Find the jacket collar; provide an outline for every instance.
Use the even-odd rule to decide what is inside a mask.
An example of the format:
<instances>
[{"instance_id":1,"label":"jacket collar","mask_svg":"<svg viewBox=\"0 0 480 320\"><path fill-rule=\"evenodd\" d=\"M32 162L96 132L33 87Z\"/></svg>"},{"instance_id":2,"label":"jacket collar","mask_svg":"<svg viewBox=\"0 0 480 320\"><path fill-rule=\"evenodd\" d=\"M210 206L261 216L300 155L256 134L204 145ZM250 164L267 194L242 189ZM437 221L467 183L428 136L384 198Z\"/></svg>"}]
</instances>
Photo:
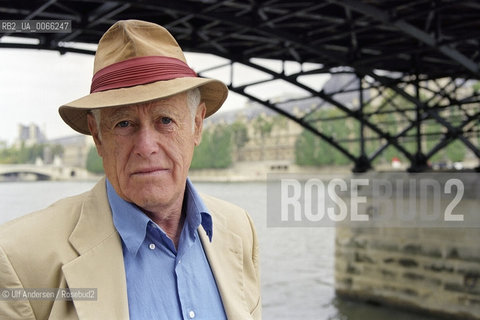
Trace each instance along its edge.
<instances>
[{"instance_id":1,"label":"jacket collar","mask_svg":"<svg viewBox=\"0 0 480 320\"><path fill-rule=\"evenodd\" d=\"M112 215L106 192L105 179L101 179L91 191L87 193L83 202L79 219L69 239L72 246L78 252L79 256L62 267L69 288L92 288L97 289L97 301L74 301L75 308L79 319L129 319L126 282L121 241L113 223ZM218 287L227 316L229 320L239 320L252 319L246 304L243 283L243 258L242 239L237 235L229 231L224 217L214 203L209 198L202 198L213 219L213 237L212 242L201 225L200 237Z\"/></svg>"},{"instance_id":2,"label":"jacket collar","mask_svg":"<svg viewBox=\"0 0 480 320\"><path fill-rule=\"evenodd\" d=\"M73 300L79 319L128 319L129 317L125 275L121 242L113 224L112 217L106 194L105 179L101 179L87 196L83 202L78 222L69 239L71 244L80 255L76 258L62 267L69 288L92 288L97 289L97 301L89 301Z\"/></svg>"},{"instance_id":3,"label":"jacket collar","mask_svg":"<svg viewBox=\"0 0 480 320\"><path fill-rule=\"evenodd\" d=\"M219 211L221 210L208 198L204 197L203 200L211 213L214 221L213 226L214 237L212 243L204 232L199 232L202 243L216 281L221 296L225 311L229 320L245 320L252 319L245 299L243 265L243 252L242 239L237 235L231 232L228 227L224 217Z\"/></svg>"}]
</instances>

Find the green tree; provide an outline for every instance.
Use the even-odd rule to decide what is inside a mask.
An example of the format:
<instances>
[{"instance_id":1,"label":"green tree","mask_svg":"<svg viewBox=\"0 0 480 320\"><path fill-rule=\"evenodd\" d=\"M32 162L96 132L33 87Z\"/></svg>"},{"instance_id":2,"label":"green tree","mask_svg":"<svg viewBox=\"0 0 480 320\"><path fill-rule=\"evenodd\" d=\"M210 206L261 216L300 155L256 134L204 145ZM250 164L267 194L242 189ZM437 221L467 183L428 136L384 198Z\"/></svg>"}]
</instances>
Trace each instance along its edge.
<instances>
[{"instance_id":1,"label":"green tree","mask_svg":"<svg viewBox=\"0 0 480 320\"><path fill-rule=\"evenodd\" d=\"M270 135L274 125L274 121L271 119L267 118L262 115L261 115L256 118L255 118L253 122L253 126L255 134L259 136L261 146L260 153L260 160L264 160L265 156L264 152L266 139Z\"/></svg>"},{"instance_id":2,"label":"green tree","mask_svg":"<svg viewBox=\"0 0 480 320\"><path fill-rule=\"evenodd\" d=\"M86 169L90 172L97 174L100 174L104 172L103 163L102 159L98 154L96 148L92 146L89 151L87 156L86 165Z\"/></svg>"},{"instance_id":3,"label":"green tree","mask_svg":"<svg viewBox=\"0 0 480 320\"><path fill-rule=\"evenodd\" d=\"M191 169L220 168L228 168L232 163L232 147L233 143L232 134L232 129L225 125L216 125L216 126L204 129L200 145L195 148L191 165Z\"/></svg>"},{"instance_id":4,"label":"green tree","mask_svg":"<svg viewBox=\"0 0 480 320\"><path fill-rule=\"evenodd\" d=\"M472 88L475 93L479 92L480 90L480 81L477 81L476 83L472 85Z\"/></svg>"},{"instance_id":5,"label":"green tree","mask_svg":"<svg viewBox=\"0 0 480 320\"><path fill-rule=\"evenodd\" d=\"M17 153L15 149L13 148L7 148L0 150L0 163L5 164L11 164L16 163L17 157Z\"/></svg>"},{"instance_id":6,"label":"green tree","mask_svg":"<svg viewBox=\"0 0 480 320\"><path fill-rule=\"evenodd\" d=\"M29 163L34 163L38 157L44 161L44 152L48 145L44 144L37 144L30 146L26 146L22 143L19 149L15 147L6 148L0 151L0 163L12 164ZM57 145L53 146L54 154L60 154L63 152L63 148Z\"/></svg>"},{"instance_id":7,"label":"green tree","mask_svg":"<svg viewBox=\"0 0 480 320\"><path fill-rule=\"evenodd\" d=\"M195 148L193 157L190 168L193 169L198 169L209 168L210 154L210 143L211 137L210 139L211 134L209 128L204 128L202 135L202 139L200 144Z\"/></svg>"},{"instance_id":8,"label":"green tree","mask_svg":"<svg viewBox=\"0 0 480 320\"><path fill-rule=\"evenodd\" d=\"M211 151L212 158L213 168L225 168L229 167L232 163L232 130L228 127L223 125L221 126L216 126L214 129L211 142Z\"/></svg>"},{"instance_id":9,"label":"green tree","mask_svg":"<svg viewBox=\"0 0 480 320\"><path fill-rule=\"evenodd\" d=\"M464 160L466 152L466 148L464 144L459 140L455 140L446 147L445 152L448 159L453 162L460 162Z\"/></svg>"},{"instance_id":10,"label":"green tree","mask_svg":"<svg viewBox=\"0 0 480 320\"><path fill-rule=\"evenodd\" d=\"M267 118L261 115L254 119L253 126L256 133L259 134L262 139L263 139L268 136L271 132L273 128L274 123L271 119L267 119Z\"/></svg>"},{"instance_id":11,"label":"green tree","mask_svg":"<svg viewBox=\"0 0 480 320\"><path fill-rule=\"evenodd\" d=\"M303 166L341 165L350 163L350 161L346 156L333 146L320 137L305 129L297 139L295 146L296 156L296 164ZM324 134L333 138L338 142L342 140L348 140L358 136L358 126L351 119L347 120L340 118L336 119L334 118L344 114L340 111L332 108L333 109L322 110L315 113L312 118L323 119L317 122L317 129ZM353 153L358 152L358 144L354 144L346 142L341 145ZM332 120L324 120L326 119L334 119Z\"/></svg>"},{"instance_id":12,"label":"green tree","mask_svg":"<svg viewBox=\"0 0 480 320\"><path fill-rule=\"evenodd\" d=\"M324 164L331 161L329 154L323 154L321 151L324 143L321 138L315 135L311 132L307 130L303 130L299 137L298 137L296 141L295 146L296 164L303 166L314 166Z\"/></svg>"},{"instance_id":13,"label":"green tree","mask_svg":"<svg viewBox=\"0 0 480 320\"><path fill-rule=\"evenodd\" d=\"M230 127L232 132L234 144L237 149L238 150L242 148L249 140L248 134L248 130L245 124L239 121L235 121Z\"/></svg>"}]
</instances>

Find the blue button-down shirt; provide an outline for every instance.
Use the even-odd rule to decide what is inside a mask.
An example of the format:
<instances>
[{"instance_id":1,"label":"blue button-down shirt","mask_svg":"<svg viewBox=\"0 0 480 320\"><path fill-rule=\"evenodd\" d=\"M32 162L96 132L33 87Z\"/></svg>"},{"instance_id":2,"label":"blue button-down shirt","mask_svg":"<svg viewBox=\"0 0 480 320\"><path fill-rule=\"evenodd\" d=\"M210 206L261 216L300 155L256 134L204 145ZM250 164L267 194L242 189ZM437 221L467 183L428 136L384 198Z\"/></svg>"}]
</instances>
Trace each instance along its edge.
<instances>
[{"instance_id":1,"label":"blue button-down shirt","mask_svg":"<svg viewBox=\"0 0 480 320\"><path fill-rule=\"evenodd\" d=\"M126 275L128 302L130 319L134 320L167 319L227 319L215 280L205 254L198 233L200 224L212 240L212 219L201 199L189 180L187 178L184 206L186 217L177 250L172 241L160 227L156 224L135 205L126 201L119 197L107 179L107 194L112 211L114 224L121 237Z\"/></svg>"}]
</instances>

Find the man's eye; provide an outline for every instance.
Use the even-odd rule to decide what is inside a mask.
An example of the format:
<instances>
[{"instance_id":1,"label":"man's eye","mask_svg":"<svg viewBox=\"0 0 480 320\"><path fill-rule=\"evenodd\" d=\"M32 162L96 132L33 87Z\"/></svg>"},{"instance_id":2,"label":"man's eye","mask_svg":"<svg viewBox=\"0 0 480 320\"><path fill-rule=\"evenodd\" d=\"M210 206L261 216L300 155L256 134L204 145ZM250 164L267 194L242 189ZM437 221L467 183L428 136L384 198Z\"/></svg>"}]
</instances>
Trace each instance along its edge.
<instances>
[{"instance_id":1,"label":"man's eye","mask_svg":"<svg viewBox=\"0 0 480 320\"><path fill-rule=\"evenodd\" d=\"M130 122L128 121L122 121L118 123L117 123L116 127L123 128L125 128L129 126L130 124Z\"/></svg>"},{"instance_id":2,"label":"man's eye","mask_svg":"<svg viewBox=\"0 0 480 320\"><path fill-rule=\"evenodd\" d=\"M161 120L162 124L170 124L172 121L172 119L168 117L162 117Z\"/></svg>"}]
</instances>

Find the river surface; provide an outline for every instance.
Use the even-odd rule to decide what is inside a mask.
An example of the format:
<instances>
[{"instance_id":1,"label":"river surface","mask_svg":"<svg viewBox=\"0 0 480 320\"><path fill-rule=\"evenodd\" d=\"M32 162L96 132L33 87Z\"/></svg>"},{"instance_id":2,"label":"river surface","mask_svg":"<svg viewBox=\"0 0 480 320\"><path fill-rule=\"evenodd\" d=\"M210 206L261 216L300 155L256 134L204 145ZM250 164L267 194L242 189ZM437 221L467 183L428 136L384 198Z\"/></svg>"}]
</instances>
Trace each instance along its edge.
<instances>
[{"instance_id":1,"label":"river surface","mask_svg":"<svg viewBox=\"0 0 480 320\"><path fill-rule=\"evenodd\" d=\"M194 183L200 191L215 196L239 205L249 211L257 229L261 250L262 295L263 299L263 319L268 320L302 320L306 319L335 320L433 320L433 317L415 314L395 309L338 299L335 295L334 286L334 242L335 230L331 228L267 228L266 223L267 202L266 197L266 183L256 182L254 183ZM37 182L0 182L0 224L30 212L47 206L58 199L89 190L96 182L65 182L39 181Z\"/></svg>"}]
</instances>

